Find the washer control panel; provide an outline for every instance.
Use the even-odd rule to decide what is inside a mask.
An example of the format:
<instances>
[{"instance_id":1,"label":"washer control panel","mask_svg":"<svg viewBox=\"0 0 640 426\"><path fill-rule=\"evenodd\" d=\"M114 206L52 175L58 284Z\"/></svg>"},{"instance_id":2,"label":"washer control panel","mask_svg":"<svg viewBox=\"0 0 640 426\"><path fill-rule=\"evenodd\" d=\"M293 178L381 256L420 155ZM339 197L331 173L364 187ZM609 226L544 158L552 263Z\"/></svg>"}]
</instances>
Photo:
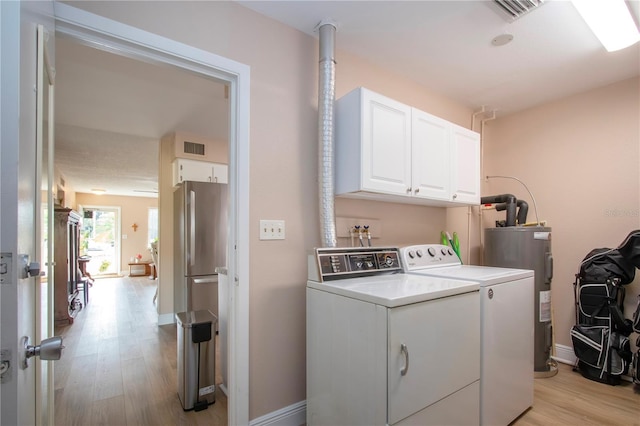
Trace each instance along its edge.
<instances>
[{"instance_id":1,"label":"washer control panel","mask_svg":"<svg viewBox=\"0 0 640 426\"><path fill-rule=\"evenodd\" d=\"M448 266L460 265L461 263L459 258L451 247L439 244L426 244L422 245L413 245L400 248L401 257L404 267L404 271L413 271L428 268Z\"/></svg>"},{"instance_id":2,"label":"washer control panel","mask_svg":"<svg viewBox=\"0 0 640 426\"><path fill-rule=\"evenodd\" d=\"M321 282L325 281L363 276L401 272L400 255L398 248L372 248L317 248L309 257L309 280Z\"/></svg>"}]
</instances>

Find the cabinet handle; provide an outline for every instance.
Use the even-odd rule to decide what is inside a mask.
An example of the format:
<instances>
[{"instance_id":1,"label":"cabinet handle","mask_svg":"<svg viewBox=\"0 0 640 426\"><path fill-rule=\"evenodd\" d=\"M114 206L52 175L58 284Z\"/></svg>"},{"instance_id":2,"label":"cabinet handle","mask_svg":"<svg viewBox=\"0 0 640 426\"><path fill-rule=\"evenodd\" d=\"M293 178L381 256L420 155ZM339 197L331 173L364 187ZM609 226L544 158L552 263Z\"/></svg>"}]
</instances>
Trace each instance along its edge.
<instances>
[{"instance_id":1,"label":"cabinet handle","mask_svg":"<svg viewBox=\"0 0 640 426\"><path fill-rule=\"evenodd\" d=\"M457 198L457 194L453 194L452 198L455 199Z\"/></svg>"},{"instance_id":2,"label":"cabinet handle","mask_svg":"<svg viewBox=\"0 0 640 426\"><path fill-rule=\"evenodd\" d=\"M419 188L418 188L414 190L414 192L416 195L419 191Z\"/></svg>"},{"instance_id":3,"label":"cabinet handle","mask_svg":"<svg viewBox=\"0 0 640 426\"><path fill-rule=\"evenodd\" d=\"M406 193L410 194L412 190L412 189L410 186L408 189L407 187Z\"/></svg>"},{"instance_id":4,"label":"cabinet handle","mask_svg":"<svg viewBox=\"0 0 640 426\"><path fill-rule=\"evenodd\" d=\"M191 190L190 193L190 210L189 227L189 249L190 251L189 256L190 256L189 265L191 266L195 265L196 261L195 256L196 258L195 241L196 237L195 232L195 226L196 216L195 218L196 210L196 195L195 191Z\"/></svg>"},{"instance_id":5,"label":"cabinet handle","mask_svg":"<svg viewBox=\"0 0 640 426\"><path fill-rule=\"evenodd\" d=\"M401 344L401 348L400 352L405 355L405 364L403 368L400 371L401 376L405 376L407 374L409 366L409 355L407 346L405 344Z\"/></svg>"}]
</instances>

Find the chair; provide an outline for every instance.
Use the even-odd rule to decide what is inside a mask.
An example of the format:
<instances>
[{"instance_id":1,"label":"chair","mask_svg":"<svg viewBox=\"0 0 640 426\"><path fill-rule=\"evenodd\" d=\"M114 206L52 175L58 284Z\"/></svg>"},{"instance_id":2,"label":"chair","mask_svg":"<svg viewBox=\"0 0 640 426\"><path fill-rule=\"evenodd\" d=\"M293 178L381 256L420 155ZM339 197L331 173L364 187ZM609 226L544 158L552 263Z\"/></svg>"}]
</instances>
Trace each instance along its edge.
<instances>
[{"instance_id":1,"label":"chair","mask_svg":"<svg viewBox=\"0 0 640 426\"><path fill-rule=\"evenodd\" d=\"M159 267L158 260L158 243L159 242L155 241L151 243L150 244L150 249L152 260L154 264L154 267L156 279L159 275L158 270L159 270L158 265ZM155 293L153 297L153 303L155 304L157 299L158 293L158 287L156 283L156 289Z\"/></svg>"},{"instance_id":2,"label":"chair","mask_svg":"<svg viewBox=\"0 0 640 426\"><path fill-rule=\"evenodd\" d=\"M92 284L90 280L83 274L79 267L77 273L77 279L76 288L78 291L82 291L83 295L84 305L85 308L88 304L89 300L89 289Z\"/></svg>"}]
</instances>

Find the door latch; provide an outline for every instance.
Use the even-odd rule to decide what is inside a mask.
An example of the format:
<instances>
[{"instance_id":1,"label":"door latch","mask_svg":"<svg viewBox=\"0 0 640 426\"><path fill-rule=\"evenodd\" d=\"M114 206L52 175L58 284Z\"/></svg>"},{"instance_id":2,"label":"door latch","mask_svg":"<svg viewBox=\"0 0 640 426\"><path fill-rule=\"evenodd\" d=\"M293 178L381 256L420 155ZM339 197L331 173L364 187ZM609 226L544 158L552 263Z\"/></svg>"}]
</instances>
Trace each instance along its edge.
<instances>
[{"instance_id":1,"label":"door latch","mask_svg":"<svg viewBox=\"0 0 640 426\"><path fill-rule=\"evenodd\" d=\"M19 260L19 265L18 269L20 272L20 279L25 279L31 277L35 277L41 275L41 268L39 262L30 262L29 255L25 254L20 254L18 258Z\"/></svg>"}]
</instances>

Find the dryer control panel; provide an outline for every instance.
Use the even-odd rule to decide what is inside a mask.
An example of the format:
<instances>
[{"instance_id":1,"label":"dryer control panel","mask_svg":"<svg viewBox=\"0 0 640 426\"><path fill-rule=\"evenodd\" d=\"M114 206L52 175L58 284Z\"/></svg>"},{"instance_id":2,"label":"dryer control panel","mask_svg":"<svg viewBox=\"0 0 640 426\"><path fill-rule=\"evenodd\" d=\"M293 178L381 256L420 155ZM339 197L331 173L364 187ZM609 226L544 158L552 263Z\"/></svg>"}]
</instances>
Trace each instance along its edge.
<instances>
[{"instance_id":1,"label":"dryer control panel","mask_svg":"<svg viewBox=\"0 0 640 426\"><path fill-rule=\"evenodd\" d=\"M308 276L309 280L322 282L332 280L401 272L399 248L316 248L313 253L309 255L309 267Z\"/></svg>"}]
</instances>

